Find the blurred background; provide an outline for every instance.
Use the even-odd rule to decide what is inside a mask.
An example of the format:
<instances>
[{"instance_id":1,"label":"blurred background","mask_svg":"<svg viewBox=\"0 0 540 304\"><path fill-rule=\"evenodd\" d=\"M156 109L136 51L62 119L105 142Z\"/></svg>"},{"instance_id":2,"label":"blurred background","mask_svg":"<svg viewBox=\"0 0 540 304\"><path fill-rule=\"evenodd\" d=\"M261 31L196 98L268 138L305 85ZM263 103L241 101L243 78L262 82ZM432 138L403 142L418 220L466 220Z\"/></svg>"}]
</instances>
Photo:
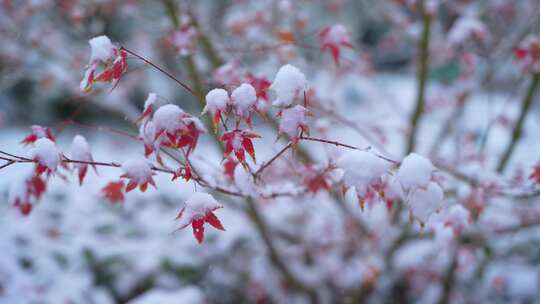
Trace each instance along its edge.
<instances>
[{"instance_id":1,"label":"blurred background","mask_svg":"<svg viewBox=\"0 0 540 304\"><path fill-rule=\"evenodd\" d=\"M474 303L540 303L539 231L535 227L540 217L538 187L527 178L538 163L540 116L531 82L538 74L538 62L521 62L514 56L517 49L540 30L540 3L536 0L383 0L339 0L317 1L260 0L189 1L41 0L29 1L3 0L0 6L0 150L24 156L29 149L19 143L30 133L30 125L48 126L56 134L58 146L67 150L75 133L86 136L96 160L120 162L145 153L141 144L125 134L138 136L137 121L149 92L157 92L161 103L173 103L197 117L202 109L200 101L162 73L135 56L128 56L128 71L116 85L98 84L87 94L79 86L90 57L89 39L103 34L190 85L198 97L215 87L234 88L249 74L272 81L279 67L290 62L308 77L313 115L309 120L312 134L362 147L368 146L397 160L404 156L410 119L418 92L421 41L427 15L430 29L424 115L418 129L416 151L445 166L437 177L445 190L445 204L463 206L467 211L466 236L446 231L449 214L441 211L423 228L409 223L405 209L396 216L404 219L395 223L381 201L361 211L356 201L340 194L338 185L297 198L260 199L256 201L268 227L261 233L243 200L214 193L225 208L217 211L227 231L207 229L205 243L198 245L189 228L177 232L174 218L191 192L201 189L189 182L171 182L169 176L156 176L157 189L127 194L124 204L111 204L102 196L101 187L121 174L114 168L98 168L98 174L91 172L81 188L74 174L62 173L49 180L47 192L26 218L13 207L9 195L11 184L26 177L33 168L26 163L0 169L0 303L361 303L365 302ZM209 178L221 183L222 156L211 135L204 135L193 157ZM267 178L282 181L273 187L293 187L306 177L307 164L294 163L294 152L272 165ZM288 142L284 137L276 142L276 132L267 119L254 119L255 130L264 137L254 143L258 160L267 160ZM342 48L338 65L328 51L321 51L319 32L337 23L346 27L353 48ZM494 170L509 139L526 95L533 92L523 132L504 172ZM301 144L313 166L325 165L339 154L338 148ZM361 235L354 228L358 221L368 231ZM274 240L270 249L264 232ZM237 179L230 187L245 187ZM285 260L287 272L278 264Z\"/></svg>"}]
</instances>

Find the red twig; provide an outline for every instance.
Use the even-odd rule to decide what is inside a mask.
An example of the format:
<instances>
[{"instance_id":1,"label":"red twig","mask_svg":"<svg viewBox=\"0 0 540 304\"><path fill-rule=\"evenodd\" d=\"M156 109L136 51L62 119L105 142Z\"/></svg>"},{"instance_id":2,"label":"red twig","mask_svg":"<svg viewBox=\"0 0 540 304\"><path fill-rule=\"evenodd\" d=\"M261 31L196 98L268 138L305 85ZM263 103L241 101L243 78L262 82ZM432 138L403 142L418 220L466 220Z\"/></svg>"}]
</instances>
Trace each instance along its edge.
<instances>
[{"instance_id":1,"label":"red twig","mask_svg":"<svg viewBox=\"0 0 540 304\"><path fill-rule=\"evenodd\" d=\"M318 138L310 137L308 137L301 135L299 139L304 140L318 142L332 145L344 147L350 149L362 151L367 151L371 150L371 147L363 148L361 148L342 143L335 141ZM375 156L389 162L393 164L399 164L399 162L391 159L379 154L375 153L374 154Z\"/></svg>"},{"instance_id":2,"label":"red twig","mask_svg":"<svg viewBox=\"0 0 540 304\"><path fill-rule=\"evenodd\" d=\"M170 73L165 70L152 62L132 51L128 49L123 46L121 46L121 48L131 55L143 61L159 71L173 80L185 89L192 95L197 97L194 92L188 85L181 81Z\"/></svg>"},{"instance_id":3,"label":"red twig","mask_svg":"<svg viewBox=\"0 0 540 304\"><path fill-rule=\"evenodd\" d=\"M273 157L268 161L262 164L260 168L254 173L254 177L257 178L262 172L265 168L266 168L273 162L277 159L285 152L291 147L292 147L292 143L290 143L287 145L281 150Z\"/></svg>"},{"instance_id":4,"label":"red twig","mask_svg":"<svg viewBox=\"0 0 540 304\"><path fill-rule=\"evenodd\" d=\"M252 197L246 194L218 186L214 186L205 180L195 172L195 173L192 179L197 182L200 186L208 188L228 195L240 197ZM73 160L63 156L60 162L67 163L72 163L106 167L120 168L121 164L114 162L89 161L77 160ZM16 163L37 163L37 160L30 159L11 154L0 150L0 153L14 158L12 159L2 157L0 158L7 161L7 163L1 166L0 169L7 167ZM295 193L283 192L275 192L265 195L261 195L260 198L270 199L285 196L292 196L296 195ZM157 172L173 175L177 172L173 170L159 167L152 165L150 170Z\"/></svg>"}]
</instances>

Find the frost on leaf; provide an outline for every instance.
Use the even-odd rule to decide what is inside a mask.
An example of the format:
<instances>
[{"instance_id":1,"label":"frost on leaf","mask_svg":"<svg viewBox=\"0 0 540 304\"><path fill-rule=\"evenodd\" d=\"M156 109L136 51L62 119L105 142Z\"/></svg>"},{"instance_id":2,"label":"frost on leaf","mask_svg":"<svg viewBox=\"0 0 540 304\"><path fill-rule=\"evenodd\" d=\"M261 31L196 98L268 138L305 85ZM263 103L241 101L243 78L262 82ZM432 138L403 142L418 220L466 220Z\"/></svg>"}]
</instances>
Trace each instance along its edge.
<instances>
[{"instance_id":1,"label":"frost on leaf","mask_svg":"<svg viewBox=\"0 0 540 304\"><path fill-rule=\"evenodd\" d=\"M192 171L190 166L188 165L187 165L183 167L179 167L175 172L172 178L173 181L179 177L183 179L187 182L188 181L192 178Z\"/></svg>"},{"instance_id":2,"label":"frost on leaf","mask_svg":"<svg viewBox=\"0 0 540 304\"><path fill-rule=\"evenodd\" d=\"M84 137L80 135L76 135L73 139L71 149L71 155L73 160L87 162L93 162L93 157L92 157L88 143ZM78 170L79 183L81 186L83 182L88 169L88 164L78 163L74 163L74 167ZM96 171L95 165L92 165L95 171Z\"/></svg>"},{"instance_id":3,"label":"frost on leaf","mask_svg":"<svg viewBox=\"0 0 540 304\"><path fill-rule=\"evenodd\" d=\"M88 40L91 48L91 54L89 62L86 68L85 74L80 84L80 89L85 92L91 91L94 82L111 82L115 84L119 81L122 75L126 72L128 67L127 62L127 52L123 49L113 45L108 37L102 35ZM98 73L96 71L99 66L103 67L102 71Z\"/></svg>"},{"instance_id":4,"label":"frost on leaf","mask_svg":"<svg viewBox=\"0 0 540 304\"><path fill-rule=\"evenodd\" d=\"M202 114L210 113L212 117L212 122L214 127L214 131L216 131L222 114L225 110L230 101L229 95L227 91L223 89L218 88L212 90L208 92L205 98L206 104L202 112Z\"/></svg>"},{"instance_id":5,"label":"frost on leaf","mask_svg":"<svg viewBox=\"0 0 540 304\"><path fill-rule=\"evenodd\" d=\"M149 184L156 187L155 183L152 177L154 174L150 166L146 160L141 158L142 159L135 159L129 160L123 163L121 167L124 172L123 177L129 179L128 184L126 188L126 192L129 192L135 188L139 186L140 191L145 192Z\"/></svg>"},{"instance_id":6,"label":"frost on leaf","mask_svg":"<svg viewBox=\"0 0 540 304\"><path fill-rule=\"evenodd\" d=\"M257 99L257 95L255 89L249 84L243 83L232 92L231 97L231 103L233 111L236 116L238 124L241 119L245 120L247 124L251 127L251 113L255 110Z\"/></svg>"},{"instance_id":7,"label":"frost on leaf","mask_svg":"<svg viewBox=\"0 0 540 304\"><path fill-rule=\"evenodd\" d=\"M115 182L110 182L104 187L103 187L101 191L105 198L109 200L112 203L122 203L124 200L124 181L120 180Z\"/></svg>"},{"instance_id":8,"label":"frost on leaf","mask_svg":"<svg viewBox=\"0 0 540 304\"><path fill-rule=\"evenodd\" d=\"M31 133L24 138L24 139L20 142L25 145L32 144L37 140L41 138L47 138L52 141L54 142L55 141L55 137L52 132L50 128L37 125L33 125L32 127L31 125Z\"/></svg>"},{"instance_id":9,"label":"frost on leaf","mask_svg":"<svg viewBox=\"0 0 540 304\"><path fill-rule=\"evenodd\" d=\"M381 177L389 168L391 164L369 152L356 150L349 152L339 159L338 166L344 170L343 180L345 188L354 187L359 201L362 208L367 195L368 195L370 188L374 187L379 188L378 184L381 184Z\"/></svg>"},{"instance_id":10,"label":"frost on leaf","mask_svg":"<svg viewBox=\"0 0 540 304\"><path fill-rule=\"evenodd\" d=\"M439 185L434 182L429 182L426 187L419 187L413 190L409 195L407 201L411 214L412 218L418 220L422 225L426 223L430 215L436 211L441 208L443 200L443 192Z\"/></svg>"},{"instance_id":11,"label":"frost on leaf","mask_svg":"<svg viewBox=\"0 0 540 304\"><path fill-rule=\"evenodd\" d=\"M403 189L406 192L417 187L426 187L430 181L432 174L435 169L433 165L430 160L416 153L412 153L404 158L397 173L397 178Z\"/></svg>"},{"instance_id":12,"label":"frost on leaf","mask_svg":"<svg viewBox=\"0 0 540 304\"><path fill-rule=\"evenodd\" d=\"M341 47L351 48L353 47L350 41L349 34L347 30L342 24L337 24L332 26L327 27L322 30L319 35L320 41L321 51L330 51L336 65L339 65Z\"/></svg>"},{"instance_id":13,"label":"frost on leaf","mask_svg":"<svg viewBox=\"0 0 540 304\"><path fill-rule=\"evenodd\" d=\"M271 84L269 80L264 77L258 77L250 73L249 72L247 76L246 77L249 83L255 89L258 100L261 100L268 101L268 90Z\"/></svg>"},{"instance_id":14,"label":"frost on leaf","mask_svg":"<svg viewBox=\"0 0 540 304\"><path fill-rule=\"evenodd\" d=\"M188 147L188 153L195 148L200 134L207 132L204 126L200 120L184 112L182 109L175 105L168 104L160 107L154 114L152 121L155 126L155 140L160 140L163 145L172 148L179 148Z\"/></svg>"},{"instance_id":15,"label":"frost on leaf","mask_svg":"<svg viewBox=\"0 0 540 304\"><path fill-rule=\"evenodd\" d=\"M144 154L146 158L153 153L158 151L159 145L161 141L160 138L156 139L156 131L155 124L151 121L144 123L139 127L139 138L143 141L144 147Z\"/></svg>"},{"instance_id":16,"label":"frost on leaf","mask_svg":"<svg viewBox=\"0 0 540 304\"><path fill-rule=\"evenodd\" d=\"M302 99L307 87L307 82L303 73L295 67L289 64L288 64L281 67L276 75L274 80L270 87L276 94L276 98L272 104L279 107L286 107L292 105L296 99Z\"/></svg>"},{"instance_id":17,"label":"frost on leaf","mask_svg":"<svg viewBox=\"0 0 540 304\"><path fill-rule=\"evenodd\" d=\"M60 152L53 141L45 137L35 140L34 147L30 153L32 159L37 162L36 171L38 175L45 172L50 173L55 172L61 160L60 157Z\"/></svg>"},{"instance_id":18,"label":"frost on leaf","mask_svg":"<svg viewBox=\"0 0 540 304\"><path fill-rule=\"evenodd\" d=\"M227 157L227 159L223 162L222 166L224 175L225 175L229 180L234 181L234 175L235 169L238 164L238 161L231 157Z\"/></svg>"},{"instance_id":19,"label":"frost on leaf","mask_svg":"<svg viewBox=\"0 0 540 304\"><path fill-rule=\"evenodd\" d=\"M309 130L305 117L308 112L308 110L302 106L298 105L293 107L283 110L280 115L279 129L278 131L280 135L283 133L287 134L293 144L298 144L299 136L302 132L309 135Z\"/></svg>"},{"instance_id":20,"label":"frost on leaf","mask_svg":"<svg viewBox=\"0 0 540 304\"><path fill-rule=\"evenodd\" d=\"M147 121L151 116L153 112L153 108L155 103L156 103L157 98L157 94L155 93L149 93L149 94L146 100L145 100L142 117L143 122Z\"/></svg>"},{"instance_id":21,"label":"frost on leaf","mask_svg":"<svg viewBox=\"0 0 540 304\"><path fill-rule=\"evenodd\" d=\"M214 213L215 210L223 207L209 194L200 192L196 192L187 200L184 207L180 211L176 218L179 222L179 230L185 228L190 225L192 226L194 235L198 242L198 243L202 243L204 238L204 224L207 223L219 230L225 230L221 222Z\"/></svg>"},{"instance_id":22,"label":"frost on leaf","mask_svg":"<svg viewBox=\"0 0 540 304\"><path fill-rule=\"evenodd\" d=\"M251 139L261 137L251 131L236 129L231 131L224 133L221 138L225 145L224 157L228 157L233 151L240 164L245 162L245 151L250 155L254 162L256 162L255 153L252 141Z\"/></svg>"}]
</instances>

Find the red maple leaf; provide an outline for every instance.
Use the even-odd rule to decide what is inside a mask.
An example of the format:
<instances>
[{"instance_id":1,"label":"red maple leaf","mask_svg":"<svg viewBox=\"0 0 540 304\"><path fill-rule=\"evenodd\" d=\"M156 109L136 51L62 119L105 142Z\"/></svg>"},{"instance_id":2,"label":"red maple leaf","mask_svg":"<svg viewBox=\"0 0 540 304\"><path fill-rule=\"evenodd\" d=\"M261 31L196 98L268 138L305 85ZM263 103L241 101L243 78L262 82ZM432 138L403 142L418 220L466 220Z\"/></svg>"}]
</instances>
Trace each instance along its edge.
<instances>
[{"instance_id":1,"label":"red maple leaf","mask_svg":"<svg viewBox=\"0 0 540 304\"><path fill-rule=\"evenodd\" d=\"M104 196L112 203L122 203L124 200L124 192L123 194L124 186L124 181L120 180L121 181L114 182L110 182L101 190Z\"/></svg>"},{"instance_id":2,"label":"red maple leaf","mask_svg":"<svg viewBox=\"0 0 540 304\"><path fill-rule=\"evenodd\" d=\"M333 26L329 26L323 29L319 34L321 49L322 52L329 50L333 58L336 65L339 65L340 53L340 47L353 48L352 44L349 42L347 34L345 29L340 25L335 25Z\"/></svg>"},{"instance_id":3,"label":"red maple leaf","mask_svg":"<svg viewBox=\"0 0 540 304\"><path fill-rule=\"evenodd\" d=\"M33 206L29 201L23 201L19 199L16 199L14 206L18 208L20 211L22 215L27 216L31 213Z\"/></svg>"},{"instance_id":4,"label":"red maple leaf","mask_svg":"<svg viewBox=\"0 0 540 304\"><path fill-rule=\"evenodd\" d=\"M186 204L180 211L176 218L176 219L181 221L181 225L177 230L183 229L190 225L192 226L194 235L198 243L202 243L204 239L204 224L207 223L219 230L225 230L221 222L214 213L214 211L222 207L212 196L206 193L196 192L191 198L187 200Z\"/></svg>"},{"instance_id":5,"label":"red maple leaf","mask_svg":"<svg viewBox=\"0 0 540 304\"><path fill-rule=\"evenodd\" d=\"M33 176L29 181L28 179L28 193L38 199L41 197L46 190L46 183L43 179L36 175L37 176Z\"/></svg>"},{"instance_id":6,"label":"red maple leaf","mask_svg":"<svg viewBox=\"0 0 540 304\"><path fill-rule=\"evenodd\" d=\"M198 243L202 243L204 239L204 224L207 223L211 225L215 228L223 231L225 230L220 221L217 217L213 212L209 211L203 217L192 220L191 224L195 238L197 239Z\"/></svg>"},{"instance_id":7,"label":"red maple leaf","mask_svg":"<svg viewBox=\"0 0 540 304\"><path fill-rule=\"evenodd\" d=\"M184 166L186 167L181 167L177 169L172 178L172 182L173 181L178 178L183 178L186 182L190 180L192 177L192 171L190 166L188 165Z\"/></svg>"},{"instance_id":8,"label":"red maple leaf","mask_svg":"<svg viewBox=\"0 0 540 304\"><path fill-rule=\"evenodd\" d=\"M95 77L94 81L108 82L120 79L122 75L126 72L128 67L127 62L127 52L123 49L118 50L114 48L114 52L117 58L113 61L113 65L104 69L100 74Z\"/></svg>"},{"instance_id":9,"label":"red maple leaf","mask_svg":"<svg viewBox=\"0 0 540 304\"><path fill-rule=\"evenodd\" d=\"M536 183L540 184L540 165L538 165L533 168L533 171L529 177L529 179L531 179L535 181Z\"/></svg>"},{"instance_id":10,"label":"red maple leaf","mask_svg":"<svg viewBox=\"0 0 540 304\"><path fill-rule=\"evenodd\" d=\"M244 163L245 161L245 151L250 155L254 162L256 162L255 152L252 141L253 138L257 138L261 137L251 131L236 129L231 131L227 132L222 135L221 139L225 144L224 157L228 157L233 151L239 162Z\"/></svg>"},{"instance_id":11,"label":"red maple leaf","mask_svg":"<svg viewBox=\"0 0 540 304\"><path fill-rule=\"evenodd\" d=\"M238 164L238 162L232 158L230 157L229 157L224 161L223 166L223 168L225 176L227 176L230 180L234 181L234 173L235 169Z\"/></svg>"},{"instance_id":12,"label":"red maple leaf","mask_svg":"<svg viewBox=\"0 0 540 304\"><path fill-rule=\"evenodd\" d=\"M268 90L271 85L270 81L264 77L257 77L250 73L247 76L247 78L248 82L253 86L256 91L256 94L257 98L264 99L262 100L268 101Z\"/></svg>"},{"instance_id":13,"label":"red maple leaf","mask_svg":"<svg viewBox=\"0 0 540 304\"><path fill-rule=\"evenodd\" d=\"M49 139L54 142L55 142L55 137L50 128L37 125L33 125L31 128L31 133L24 138L21 142L21 143L25 145L32 144L39 139L45 137Z\"/></svg>"}]
</instances>

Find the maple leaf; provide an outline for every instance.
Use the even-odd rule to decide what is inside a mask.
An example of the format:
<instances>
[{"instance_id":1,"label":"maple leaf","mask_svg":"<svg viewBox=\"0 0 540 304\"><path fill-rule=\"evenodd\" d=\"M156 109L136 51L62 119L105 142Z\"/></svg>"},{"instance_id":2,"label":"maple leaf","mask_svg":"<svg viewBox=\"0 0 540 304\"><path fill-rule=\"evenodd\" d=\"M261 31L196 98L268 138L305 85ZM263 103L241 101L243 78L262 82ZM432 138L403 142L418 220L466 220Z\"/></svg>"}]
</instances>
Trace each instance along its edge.
<instances>
[{"instance_id":1,"label":"maple leaf","mask_svg":"<svg viewBox=\"0 0 540 304\"><path fill-rule=\"evenodd\" d=\"M38 199L43 195L46 190L46 186L47 186L45 181L37 175L36 175L27 181L28 193Z\"/></svg>"},{"instance_id":2,"label":"maple leaf","mask_svg":"<svg viewBox=\"0 0 540 304\"><path fill-rule=\"evenodd\" d=\"M16 199L14 206L18 208L22 215L27 216L30 214L33 208L33 204L28 201L24 201L18 198L19 199Z\"/></svg>"},{"instance_id":3,"label":"maple leaf","mask_svg":"<svg viewBox=\"0 0 540 304\"><path fill-rule=\"evenodd\" d=\"M124 174L120 177L130 179L126 187L126 192L129 192L138 187L141 192L145 192L149 184L156 188L156 185L154 181L152 176L155 175L150 166L146 160L141 158L129 160L123 163L121 167L124 172Z\"/></svg>"},{"instance_id":4,"label":"maple leaf","mask_svg":"<svg viewBox=\"0 0 540 304\"><path fill-rule=\"evenodd\" d=\"M188 165L184 166L186 167L181 167L177 169L172 178L172 181L180 177L184 179L186 182L190 180L192 177L192 171L190 166Z\"/></svg>"},{"instance_id":5,"label":"maple leaf","mask_svg":"<svg viewBox=\"0 0 540 304\"><path fill-rule=\"evenodd\" d=\"M536 183L540 184L540 165L538 165L533 168L533 171L529 177L529 179L531 179L535 181Z\"/></svg>"},{"instance_id":6,"label":"maple leaf","mask_svg":"<svg viewBox=\"0 0 540 304\"><path fill-rule=\"evenodd\" d=\"M223 207L209 194L200 192L196 192L186 201L185 206L181 209L176 218L180 222L180 226L177 230L183 229L191 225L193 230L194 235L198 243L202 243L204 239L204 224L207 223L219 230L225 230L221 222L214 213L214 211Z\"/></svg>"},{"instance_id":7,"label":"maple leaf","mask_svg":"<svg viewBox=\"0 0 540 304\"><path fill-rule=\"evenodd\" d=\"M123 194L124 186L124 181L120 180L115 182L110 182L104 187L101 190L104 196L112 203L122 203L124 200L124 192Z\"/></svg>"},{"instance_id":8,"label":"maple leaf","mask_svg":"<svg viewBox=\"0 0 540 304\"><path fill-rule=\"evenodd\" d=\"M230 157L228 157L223 163L223 168L225 176L226 176L232 181L234 181L234 173L235 169L239 162Z\"/></svg>"},{"instance_id":9,"label":"maple leaf","mask_svg":"<svg viewBox=\"0 0 540 304\"><path fill-rule=\"evenodd\" d=\"M54 142L55 142L55 137L50 128L37 125L33 125L32 127L31 125L31 133L24 138L21 142L21 144L25 145L32 144L36 141L41 138L47 138Z\"/></svg>"},{"instance_id":10,"label":"maple leaf","mask_svg":"<svg viewBox=\"0 0 540 304\"><path fill-rule=\"evenodd\" d=\"M225 146L224 157L228 157L234 150L235 155L239 162L244 163L245 161L245 151L250 155L254 162L256 162L255 153L252 141L253 138L257 138L261 137L251 131L236 129L231 131L230 131L223 134L220 140L224 142Z\"/></svg>"},{"instance_id":11,"label":"maple leaf","mask_svg":"<svg viewBox=\"0 0 540 304\"><path fill-rule=\"evenodd\" d=\"M331 53L335 63L339 66L340 50L341 47L351 48L353 47L350 42L349 35L345 27L341 25L337 24L337 25L330 26L323 29L319 34L321 49L322 53L323 52L328 49Z\"/></svg>"},{"instance_id":12,"label":"maple leaf","mask_svg":"<svg viewBox=\"0 0 540 304\"><path fill-rule=\"evenodd\" d=\"M108 37L104 36L100 36L89 40L92 51L91 59L87 67L82 81L80 85L81 90L87 93L91 91L92 87L95 82L111 82L115 84L119 81L122 76L128 70L127 57L127 51L120 47L113 45ZM99 66L103 66L103 70L99 73L95 73Z\"/></svg>"},{"instance_id":13,"label":"maple leaf","mask_svg":"<svg viewBox=\"0 0 540 304\"><path fill-rule=\"evenodd\" d=\"M306 122L306 115L310 115L307 109L299 105L295 106L284 110L279 113L280 119L278 133L280 135L284 133L288 135L292 143L296 145L298 142L302 133L309 135L309 128Z\"/></svg>"},{"instance_id":14,"label":"maple leaf","mask_svg":"<svg viewBox=\"0 0 540 304\"><path fill-rule=\"evenodd\" d=\"M154 134L154 141L158 141L160 146L161 145L172 148L180 148L187 147L187 153L189 154L196 146L200 134L207 132L201 121L197 118L185 113L179 106L168 104L163 106L162 106L155 112L151 122L146 123L148 124L153 123L155 128L152 132L148 132Z\"/></svg>"},{"instance_id":15,"label":"maple leaf","mask_svg":"<svg viewBox=\"0 0 540 304\"><path fill-rule=\"evenodd\" d=\"M330 186L329 177L327 176L330 168L327 168L323 170L318 170L312 165L308 163L305 167L306 172L304 180L304 184L305 184L309 192L316 193L322 190L329 190Z\"/></svg>"},{"instance_id":16,"label":"maple leaf","mask_svg":"<svg viewBox=\"0 0 540 304\"><path fill-rule=\"evenodd\" d=\"M249 73L246 77L248 81L255 89L257 98L267 101L269 100L268 95L268 90L271 85L271 83L267 78L263 77L257 77L253 74Z\"/></svg>"}]
</instances>

